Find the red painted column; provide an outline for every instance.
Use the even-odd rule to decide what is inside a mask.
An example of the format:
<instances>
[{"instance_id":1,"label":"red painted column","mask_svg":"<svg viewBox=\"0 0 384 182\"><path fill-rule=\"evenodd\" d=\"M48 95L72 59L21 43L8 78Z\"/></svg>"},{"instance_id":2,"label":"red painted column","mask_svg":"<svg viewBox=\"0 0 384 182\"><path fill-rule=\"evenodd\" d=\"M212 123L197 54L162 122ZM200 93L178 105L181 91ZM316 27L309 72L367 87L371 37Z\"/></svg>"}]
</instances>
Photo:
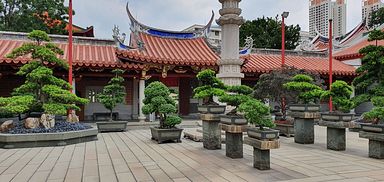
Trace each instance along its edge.
<instances>
[{"instance_id":1,"label":"red painted column","mask_svg":"<svg viewBox=\"0 0 384 182\"><path fill-rule=\"evenodd\" d=\"M73 71L72 70L73 52L73 24L72 20L73 14L72 4L72 0L69 0L69 26L68 30L69 34L68 53L68 62L69 66L68 79L69 83L72 87L73 83L71 82L73 81L72 74ZM72 92L72 89L69 90Z\"/></svg>"},{"instance_id":2,"label":"red painted column","mask_svg":"<svg viewBox=\"0 0 384 182\"><path fill-rule=\"evenodd\" d=\"M282 58L282 66L286 65L285 64L285 19L283 15L282 18L282 52L281 50Z\"/></svg>"},{"instance_id":3,"label":"red painted column","mask_svg":"<svg viewBox=\"0 0 384 182\"><path fill-rule=\"evenodd\" d=\"M329 51L329 90L331 90L333 81L333 56L332 51L333 47L332 42L332 19L329 19ZM329 111L332 112L333 108L332 97L330 97L329 102Z\"/></svg>"}]
</instances>

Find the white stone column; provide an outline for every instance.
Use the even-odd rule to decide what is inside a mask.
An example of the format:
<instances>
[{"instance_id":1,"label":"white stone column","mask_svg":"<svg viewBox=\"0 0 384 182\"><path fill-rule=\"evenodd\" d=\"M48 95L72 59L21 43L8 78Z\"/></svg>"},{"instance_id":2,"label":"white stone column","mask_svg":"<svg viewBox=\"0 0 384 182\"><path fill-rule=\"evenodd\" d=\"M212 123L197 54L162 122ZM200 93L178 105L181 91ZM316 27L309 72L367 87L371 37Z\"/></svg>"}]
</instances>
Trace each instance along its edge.
<instances>
[{"instance_id":1,"label":"white stone column","mask_svg":"<svg viewBox=\"0 0 384 182\"><path fill-rule=\"evenodd\" d=\"M242 0L219 0L220 3L222 3L222 8L219 12L221 16L216 22L222 27L222 32L221 59L219 62L219 74L216 76L221 79L225 84L230 85L241 85L241 78L244 78L244 74L241 73L241 66L243 62L239 57L239 26L244 23L243 17L239 16L241 14L241 10L239 7L239 2Z\"/></svg>"},{"instance_id":2,"label":"white stone column","mask_svg":"<svg viewBox=\"0 0 384 182\"><path fill-rule=\"evenodd\" d=\"M141 78L139 82L139 118L138 118L140 122L145 122L146 118L147 117L143 114L142 109L142 108L144 105L143 101L145 97L144 91L145 87L145 79L143 78Z\"/></svg>"},{"instance_id":3,"label":"white stone column","mask_svg":"<svg viewBox=\"0 0 384 182\"><path fill-rule=\"evenodd\" d=\"M73 76L72 83L72 93L75 94L76 94L76 81L74 77Z\"/></svg>"}]
</instances>

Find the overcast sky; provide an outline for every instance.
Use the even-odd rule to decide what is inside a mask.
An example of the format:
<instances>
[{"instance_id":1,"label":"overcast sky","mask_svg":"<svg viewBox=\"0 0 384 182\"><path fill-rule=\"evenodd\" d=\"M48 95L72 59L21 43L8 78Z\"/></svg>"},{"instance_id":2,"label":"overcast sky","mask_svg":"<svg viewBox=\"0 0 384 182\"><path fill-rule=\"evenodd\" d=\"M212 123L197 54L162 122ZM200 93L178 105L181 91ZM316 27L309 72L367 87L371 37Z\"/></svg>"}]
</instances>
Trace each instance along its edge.
<instances>
[{"instance_id":1,"label":"overcast sky","mask_svg":"<svg viewBox=\"0 0 384 182\"><path fill-rule=\"evenodd\" d=\"M131 12L143 24L158 28L170 30L181 30L195 24L206 24L211 15L211 10L213 10L218 18L218 12L221 6L218 0L129 0ZM84 27L94 25L96 37L101 38L111 38L113 25L119 25L121 32L129 33L129 21L125 10L126 0L73 0L73 7L76 12L74 19L74 24ZM249 20L264 16L274 16L288 10L291 13L286 22L288 24L299 24L303 30L308 30L309 25L308 18L309 10L308 8L309 4L308 0L242 0L240 6L243 10L242 16ZM347 32L355 27L361 20L361 0L347 0Z\"/></svg>"}]
</instances>

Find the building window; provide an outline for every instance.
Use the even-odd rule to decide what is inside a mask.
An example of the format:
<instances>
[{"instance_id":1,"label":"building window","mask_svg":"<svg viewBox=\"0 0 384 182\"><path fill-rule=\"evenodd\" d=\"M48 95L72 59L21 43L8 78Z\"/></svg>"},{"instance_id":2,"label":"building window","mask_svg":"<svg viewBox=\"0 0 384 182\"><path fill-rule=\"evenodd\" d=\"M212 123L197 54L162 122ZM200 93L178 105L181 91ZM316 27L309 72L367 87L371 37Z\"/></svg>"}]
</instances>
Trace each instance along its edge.
<instances>
[{"instance_id":1,"label":"building window","mask_svg":"<svg viewBox=\"0 0 384 182\"><path fill-rule=\"evenodd\" d=\"M213 31L215 32L215 36L219 36L219 33L221 32L217 31Z\"/></svg>"}]
</instances>

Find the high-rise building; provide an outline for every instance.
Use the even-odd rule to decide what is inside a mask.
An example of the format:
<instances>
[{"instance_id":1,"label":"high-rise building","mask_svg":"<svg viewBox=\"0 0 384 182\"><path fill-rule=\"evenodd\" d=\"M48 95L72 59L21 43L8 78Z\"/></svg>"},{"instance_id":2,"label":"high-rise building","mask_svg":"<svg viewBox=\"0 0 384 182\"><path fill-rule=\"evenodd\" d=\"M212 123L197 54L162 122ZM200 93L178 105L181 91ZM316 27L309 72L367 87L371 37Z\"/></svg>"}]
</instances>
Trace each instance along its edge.
<instances>
[{"instance_id":1,"label":"high-rise building","mask_svg":"<svg viewBox=\"0 0 384 182\"><path fill-rule=\"evenodd\" d=\"M329 19L333 19L333 36L337 37L346 34L346 5L345 0L309 0L310 3L309 8L309 30L310 36L317 36L317 31L324 36L328 36L329 28Z\"/></svg>"},{"instance_id":2,"label":"high-rise building","mask_svg":"<svg viewBox=\"0 0 384 182\"><path fill-rule=\"evenodd\" d=\"M378 10L379 8L384 7L384 2L383 4L382 0L362 0L362 18L363 22L365 20L367 24L368 24L371 18L371 16L373 12Z\"/></svg>"}]
</instances>

